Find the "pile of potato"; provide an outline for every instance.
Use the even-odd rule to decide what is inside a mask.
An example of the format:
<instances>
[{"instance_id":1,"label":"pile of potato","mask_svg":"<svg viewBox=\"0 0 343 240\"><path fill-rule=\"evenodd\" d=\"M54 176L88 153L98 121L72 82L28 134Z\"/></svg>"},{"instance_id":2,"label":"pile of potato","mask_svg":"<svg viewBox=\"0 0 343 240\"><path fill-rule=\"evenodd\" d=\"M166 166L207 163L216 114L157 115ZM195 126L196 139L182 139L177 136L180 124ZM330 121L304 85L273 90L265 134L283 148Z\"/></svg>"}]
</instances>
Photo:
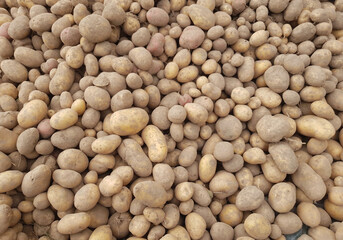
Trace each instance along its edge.
<instances>
[{"instance_id":1,"label":"pile of potato","mask_svg":"<svg viewBox=\"0 0 343 240\"><path fill-rule=\"evenodd\" d=\"M300 240L343 240L343 0L42 0L0 0L0 240L120 240L242 240L287 239L297 233Z\"/></svg>"}]
</instances>

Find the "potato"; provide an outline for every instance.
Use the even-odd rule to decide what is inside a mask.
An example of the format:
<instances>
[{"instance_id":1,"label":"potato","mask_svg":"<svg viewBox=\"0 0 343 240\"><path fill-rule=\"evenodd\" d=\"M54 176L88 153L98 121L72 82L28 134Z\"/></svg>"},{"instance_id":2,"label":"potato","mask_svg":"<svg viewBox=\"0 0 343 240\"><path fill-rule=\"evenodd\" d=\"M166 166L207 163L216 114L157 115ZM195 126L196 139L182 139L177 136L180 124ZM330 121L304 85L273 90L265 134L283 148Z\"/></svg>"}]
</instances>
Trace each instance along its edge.
<instances>
[{"instance_id":1,"label":"potato","mask_svg":"<svg viewBox=\"0 0 343 240\"><path fill-rule=\"evenodd\" d=\"M196 184L193 184L194 192L192 199L193 199L195 203L199 204L200 206L207 207L211 202L212 196L207 188L203 187L202 185L198 184L194 183Z\"/></svg>"},{"instance_id":2,"label":"potato","mask_svg":"<svg viewBox=\"0 0 343 240\"><path fill-rule=\"evenodd\" d=\"M66 129L59 131L55 132L51 137L51 141L52 145L60 149L64 150L70 148L76 147L79 143L81 139L85 136L85 132L79 127L77 126L73 126Z\"/></svg>"},{"instance_id":3,"label":"potato","mask_svg":"<svg viewBox=\"0 0 343 240\"><path fill-rule=\"evenodd\" d=\"M199 163L199 177L202 182L206 183L210 181L212 181L211 180L215 174L217 165L216 159L212 156L214 155L206 154L201 159Z\"/></svg>"},{"instance_id":4,"label":"potato","mask_svg":"<svg viewBox=\"0 0 343 240\"><path fill-rule=\"evenodd\" d=\"M118 26L124 23L125 19L125 11L114 1L109 1L105 6L102 12L102 16L108 20L112 25Z\"/></svg>"},{"instance_id":5,"label":"potato","mask_svg":"<svg viewBox=\"0 0 343 240\"><path fill-rule=\"evenodd\" d=\"M242 125L241 123L236 117L232 116L228 116L224 118L220 118L216 123L216 132L217 130L219 136L225 140L229 140L227 141L233 140L239 137L242 131Z\"/></svg>"},{"instance_id":6,"label":"potato","mask_svg":"<svg viewBox=\"0 0 343 240\"><path fill-rule=\"evenodd\" d=\"M315 116L307 115L309 116L304 116L296 120L297 128L298 132L303 135L310 137L314 137L321 140L327 140L331 138L334 135L335 131L331 123L329 122L325 119Z\"/></svg>"},{"instance_id":7,"label":"potato","mask_svg":"<svg viewBox=\"0 0 343 240\"><path fill-rule=\"evenodd\" d=\"M111 204L115 211L122 213L126 212L130 209L130 205L132 200L132 194L130 190L126 187L123 187L120 192L114 195L113 195Z\"/></svg>"},{"instance_id":8,"label":"potato","mask_svg":"<svg viewBox=\"0 0 343 240\"><path fill-rule=\"evenodd\" d=\"M272 186L269 192L268 199L268 201L271 207L276 211L280 213L286 213L290 211L294 206L296 202L296 190L292 185L288 183L282 182L283 183L278 183Z\"/></svg>"},{"instance_id":9,"label":"potato","mask_svg":"<svg viewBox=\"0 0 343 240\"><path fill-rule=\"evenodd\" d=\"M268 237L270 235L271 231L271 225L267 219L262 215L260 214L255 213L251 214L245 219L244 224L244 228L245 230L248 234L256 239L264 239Z\"/></svg>"},{"instance_id":10,"label":"potato","mask_svg":"<svg viewBox=\"0 0 343 240\"><path fill-rule=\"evenodd\" d=\"M268 150L272 157L275 163L280 170L281 171L288 174L292 174L297 170L298 166L298 161L294 152L289 145L289 144L282 142L278 143L269 144Z\"/></svg>"},{"instance_id":11,"label":"potato","mask_svg":"<svg viewBox=\"0 0 343 240\"><path fill-rule=\"evenodd\" d=\"M159 164L154 165L152 174L153 176L154 181L161 183L165 190L169 190L172 186L175 180L175 175L173 170L168 164L162 163L157 163Z\"/></svg>"},{"instance_id":12,"label":"potato","mask_svg":"<svg viewBox=\"0 0 343 240\"><path fill-rule=\"evenodd\" d=\"M316 206L314 204L306 202L302 202L298 205L297 210L297 215L299 216L303 223L312 228L318 226L320 223L320 213Z\"/></svg>"},{"instance_id":13,"label":"potato","mask_svg":"<svg viewBox=\"0 0 343 240\"><path fill-rule=\"evenodd\" d=\"M51 186L50 186L47 192L47 197L52 207L58 211L66 211L73 207L73 203L74 195L72 191L64 188L58 185L53 185Z\"/></svg>"},{"instance_id":14,"label":"potato","mask_svg":"<svg viewBox=\"0 0 343 240\"><path fill-rule=\"evenodd\" d=\"M254 63L253 58L249 57L245 57L244 60L243 64L238 68L238 79L242 82L248 82L252 80L254 76Z\"/></svg>"},{"instance_id":15,"label":"potato","mask_svg":"<svg viewBox=\"0 0 343 240\"><path fill-rule=\"evenodd\" d=\"M262 139L267 142L279 142L282 138L286 136L288 131L289 131L289 124L286 120L272 116L268 115L263 117L257 122L256 128L257 132Z\"/></svg>"},{"instance_id":16,"label":"potato","mask_svg":"<svg viewBox=\"0 0 343 240\"><path fill-rule=\"evenodd\" d=\"M98 186L94 184L86 184L80 188L75 194L74 201L74 205L78 210L83 211L87 211L93 208L97 203L100 197L100 192Z\"/></svg>"},{"instance_id":17,"label":"potato","mask_svg":"<svg viewBox=\"0 0 343 240\"><path fill-rule=\"evenodd\" d=\"M301 162L297 170L292 176L293 183L303 191L306 195L308 197L312 200L319 200L323 198L326 192L326 187L322 179L308 164Z\"/></svg>"},{"instance_id":18,"label":"potato","mask_svg":"<svg viewBox=\"0 0 343 240\"><path fill-rule=\"evenodd\" d=\"M160 130L155 126L151 125L147 125L142 132L142 137L149 150L148 151L148 155L151 161L154 162L161 162L166 158L167 154L167 145L166 140L164 136Z\"/></svg>"},{"instance_id":19,"label":"potato","mask_svg":"<svg viewBox=\"0 0 343 240\"><path fill-rule=\"evenodd\" d=\"M144 110L137 108L132 108L128 109L125 109L117 111L116 112L112 114L110 122L111 122L111 126L113 133L118 134L116 135L123 136L132 135L137 133L143 129L147 124L149 119L148 115Z\"/></svg>"},{"instance_id":20,"label":"potato","mask_svg":"<svg viewBox=\"0 0 343 240\"><path fill-rule=\"evenodd\" d=\"M77 149L66 149L59 154L57 158L57 163L61 169L72 170L73 170L77 172L83 172L88 166L88 159L86 155L81 151Z\"/></svg>"},{"instance_id":21,"label":"potato","mask_svg":"<svg viewBox=\"0 0 343 240\"><path fill-rule=\"evenodd\" d=\"M229 142L225 142L224 141L216 143L213 152L213 156L214 156L216 160L223 162L227 162L231 160L234 156L234 152L233 145Z\"/></svg>"},{"instance_id":22,"label":"potato","mask_svg":"<svg viewBox=\"0 0 343 240\"><path fill-rule=\"evenodd\" d=\"M0 207L0 221L1 225L0 230L0 234L4 234L10 225L11 218L13 217L13 214L11 209L10 206L9 206L5 204L1 204Z\"/></svg>"},{"instance_id":23,"label":"potato","mask_svg":"<svg viewBox=\"0 0 343 240\"><path fill-rule=\"evenodd\" d=\"M162 224L166 229L170 229L176 227L180 219L180 212L178 207L174 204L166 204L163 208L165 215L164 219L162 219Z\"/></svg>"},{"instance_id":24,"label":"potato","mask_svg":"<svg viewBox=\"0 0 343 240\"><path fill-rule=\"evenodd\" d=\"M290 212L288 213L283 213L278 215L275 220L275 224L277 224L280 228L282 232L282 234L292 234L296 232L302 228L302 224L301 219L294 213Z\"/></svg>"},{"instance_id":25,"label":"potato","mask_svg":"<svg viewBox=\"0 0 343 240\"><path fill-rule=\"evenodd\" d=\"M204 125L208 117L208 113L206 109L201 105L196 103L188 103L184 106L187 112L187 116L189 120L193 123L202 126L200 125Z\"/></svg>"},{"instance_id":26,"label":"potato","mask_svg":"<svg viewBox=\"0 0 343 240\"><path fill-rule=\"evenodd\" d=\"M47 190L50 184L51 175L51 171L49 167L46 165L40 165L35 168L27 173L24 177L22 181L22 185L21 187L24 195L28 197L34 197L39 194Z\"/></svg>"},{"instance_id":27,"label":"potato","mask_svg":"<svg viewBox=\"0 0 343 240\"><path fill-rule=\"evenodd\" d=\"M79 25L79 29L81 36L85 37L88 41L95 43L102 42L108 39L109 38L112 31L111 28L109 21L103 17L96 14L92 14L85 17L80 21ZM93 26L98 26L96 27Z\"/></svg>"},{"instance_id":28,"label":"potato","mask_svg":"<svg viewBox=\"0 0 343 240\"><path fill-rule=\"evenodd\" d=\"M110 104L110 94L105 90L101 88L94 86L89 86L91 87L87 87L84 93L85 101L93 108L100 111L109 108Z\"/></svg>"},{"instance_id":29,"label":"potato","mask_svg":"<svg viewBox=\"0 0 343 240\"><path fill-rule=\"evenodd\" d=\"M264 74L264 79L266 83L267 86L272 90L277 93L279 93L283 92L288 89L289 85L289 80L290 80L289 76L287 72L282 66L277 65L269 68L268 68Z\"/></svg>"},{"instance_id":30,"label":"potato","mask_svg":"<svg viewBox=\"0 0 343 240\"><path fill-rule=\"evenodd\" d=\"M107 176L102 179L99 185L99 189L101 194L106 197L110 197L117 193L119 193L123 186L123 181L118 174L112 174L109 176Z\"/></svg>"},{"instance_id":31,"label":"potato","mask_svg":"<svg viewBox=\"0 0 343 240\"><path fill-rule=\"evenodd\" d=\"M90 236L89 239L92 240L104 239L105 240L111 240L112 238L112 232L109 225L103 225L98 227L97 227Z\"/></svg>"},{"instance_id":32,"label":"potato","mask_svg":"<svg viewBox=\"0 0 343 240\"><path fill-rule=\"evenodd\" d=\"M169 21L169 17L167 13L167 12L160 8L154 7L153 7L149 9L146 14L146 17L149 23L158 27L163 27L167 25Z\"/></svg>"},{"instance_id":33,"label":"potato","mask_svg":"<svg viewBox=\"0 0 343 240\"><path fill-rule=\"evenodd\" d=\"M99 154L109 154L115 151L117 148L121 143L121 139L118 135L112 134L113 135L109 135L96 139L93 143L92 141L91 147L92 151Z\"/></svg>"},{"instance_id":34,"label":"potato","mask_svg":"<svg viewBox=\"0 0 343 240\"><path fill-rule=\"evenodd\" d=\"M132 168L136 174L142 177L145 177L150 175L152 171L152 164L150 160L145 154L140 146L135 140L129 139L125 139L120 146L118 150L118 152L122 159L126 161Z\"/></svg>"},{"instance_id":35,"label":"potato","mask_svg":"<svg viewBox=\"0 0 343 240\"><path fill-rule=\"evenodd\" d=\"M57 95L61 94L64 91L68 91L72 85L74 81L74 78L75 74L74 70L70 68L66 62L63 62L58 65L57 70L54 75L49 84L49 90L52 94Z\"/></svg>"},{"instance_id":36,"label":"potato","mask_svg":"<svg viewBox=\"0 0 343 240\"><path fill-rule=\"evenodd\" d=\"M206 223L202 216L194 212L187 215L185 221L186 228L189 234L192 239L199 239L203 236L206 229Z\"/></svg>"},{"instance_id":37,"label":"potato","mask_svg":"<svg viewBox=\"0 0 343 240\"><path fill-rule=\"evenodd\" d=\"M195 25L199 27L204 30L208 30L215 25L215 17L212 11L202 5L194 4L189 7L188 12L189 16Z\"/></svg>"},{"instance_id":38,"label":"potato","mask_svg":"<svg viewBox=\"0 0 343 240\"><path fill-rule=\"evenodd\" d=\"M8 171L1 172L0 175L0 191L1 193L8 192L16 188L21 185L24 175L23 173L17 170L6 170Z\"/></svg>"},{"instance_id":39,"label":"potato","mask_svg":"<svg viewBox=\"0 0 343 240\"><path fill-rule=\"evenodd\" d=\"M39 139L39 133L37 129L35 128L29 128L24 131L18 136L17 143L17 148L19 153L24 155L29 154L33 152L37 143Z\"/></svg>"},{"instance_id":40,"label":"potato","mask_svg":"<svg viewBox=\"0 0 343 240\"><path fill-rule=\"evenodd\" d=\"M144 211L143 212L144 217L150 222L154 224L155 225L157 225L163 222L165 216L165 212L162 209L158 208L153 208L145 207Z\"/></svg>"},{"instance_id":41,"label":"potato","mask_svg":"<svg viewBox=\"0 0 343 240\"><path fill-rule=\"evenodd\" d=\"M196 26L187 26L182 32L182 33L179 39L179 43L181 47L188 49L195 49L199 47L203 42L205 38L205 34L202 29Z\"/></svg>"},{"instance_id":42,"label":"potato","mask_svg":"<svg viewBox=\"0 0 343 240\"><path fill-rule=\"evenodd\" d=\"M34 68L36 68L40 66L44 61L43 55L41 52L25 47L19 47L15 49L14 54L15 60L27 67ZM30 59L27 58L27 56L30 56Z\"/></svg>"},{"instance_id":43,"label":"potato","mask_svg":"<svg viewBox=\"0 0 343 240\"><path fill-rule=\"evenodd\" d=\"M53 172L52 176L53 180L61 186L65 188L72 188L76 187L81 183L82 179L81 175L77 172L72 170L67 170L57 169Z\"/></svg>"},{"instance_id":44,"label":"potato","mask_svg":"<svg viewBox=\"0 0 343 240\"><path fill-rule=\"evenodd\" d=\"M58 130L62 130L72 126L73 125L78 121L78 116L77 112L69 108L67 108L59 111L51 117L50 122L51 127Z\"/></svg>"},{"instance_id":45,"label":"potato","mask_svg":"<svg viewBox=\"0 0 343 240\"><path fill-rule=\"evenodd\" d=\"M339 205L337 205L331 202L327 199L324 202L324 208L327 213L334 219L335 219L339 221L343 221L340 219L343 219L342 217L343 207Z\"/></svg>"},{"instance_id":46,"label":"potato","mask_svg":"<svg viewBox=\"0 0 343 240\"><path fill-rule=\"evenodd\" d=\"M74 234L80 232L85 229L89 226L91 220L90 215L84 212L80 212L78 213L68 214L61 218L57 225L57 229L59 233L64 234Z\"/></svg>"},{"instance_id":47,"label":"potato","mask_svg":"<svg viewBox=\"0 0 343 240\"><path fill-rule=\"evenodd\" d=\"M161 184L157 182L151 181L143 181L145 182L141 182L136 185L135 186L133 190L133 195L140 201L144 204L149 207L162 207L165 203L167 199L167 192L166 192Z\"/></svg>"},{"instance_id":48,"label":"potato","mask_svg":"<svg viewBox=\"0 0 343 240\"><path fill-rule=\"evenodd\" d=\"M335 110L342 111L343 107L343 106L340 101L343 97L343 91L339 89L335 89L334 91L329 94L328 95L326 99L327 99L327 103Z\"/></svg>"},{"instance_id":49,"label":"potato","mask_svg":"<svg viewBox=\"0 0 343 240\"><path fill-rule=\"evenodd\" d=\"M0 65L1 69L6 76L12 81L18 83L20 83L26 80L28 76L28 72L24 65L23 65L19 62L15 60L11 60L7 59L9 60L3 60Z\"/></svg>"}]
</instances>

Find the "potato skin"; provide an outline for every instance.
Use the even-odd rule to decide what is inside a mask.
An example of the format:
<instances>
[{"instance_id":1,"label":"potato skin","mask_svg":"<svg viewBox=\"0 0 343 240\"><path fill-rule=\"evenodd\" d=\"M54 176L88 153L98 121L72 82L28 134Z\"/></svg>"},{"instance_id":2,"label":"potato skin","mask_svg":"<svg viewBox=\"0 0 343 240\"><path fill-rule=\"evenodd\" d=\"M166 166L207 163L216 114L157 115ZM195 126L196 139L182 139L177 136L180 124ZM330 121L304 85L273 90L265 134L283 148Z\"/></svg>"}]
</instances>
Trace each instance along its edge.
<instances>
[{"instance_id":1,"label":"potato skin","mask_svg":"<svg viewBox=\"0 0 343 240\"><path fill-rule=\"evenodd\" d=\"M133 135L137 133L143 129L147 124L149 120L149 117L147 113L143 109L137 108L129 108L131 109L127 109L119 110L113 113L110 120L111 126L113 133L118 135L121 136Z\"/></svg>"},{"instance_id":2,"label":"potato skin","mask_svg":"<svg viewBox=\"0 0 343 240\"><path fill-rule=\"evenodd\" d=\"M141 147L135 140L131 139L125 139L121 144L119 147L118 152L122 159L126 161L132 168L137 175L141 177L146 177L150 175L152 171L152 164L150 160L145 154Z\"/></svg>"},{"instance_id":3,"label":"potato skin","mask_svg":"<svg viewBox=\"0 0 343 240\"><path fill-rule=\"evenodd\" d=\"M156 126L152 125L147 125L142 132L142 138L149 150L148 151L148 155L151 161L154 162L162 162L166 157L168 152L166 140L162 132Z\"/></svg>"},{"instance_id":4,"label":"potato skin","mask_svg":"<svg viewBox=\"0 0 343 240\"><path fill-rule=\"evenodd\" d=\"M57 229L59 233L64 234L74 234L80 232L85 229L90 225L91 219L90 215L84 212L82 212L78 213L68 214L61 218L57 225Z\"/></svg>"},{"instance_id":5,"label":"potato skin","mask_svg":"<svg viewBox=\"0 0 343 240\"><path fill-rule=\"evenodd\" d=\"M79 24L79 28L80 34L84 37L89 41L95 43L102 42L109 38L111 34L112 30L109 21L103 17L96 14L92 14L85 17L81 20Z\"/></svg>"},{"instance_id":6,"label":"potato skin","mask_svg":"<svg viewBox=\"0 0 343 240\"><path fill-rule=\"evenodd\" d=\"M4 193L12 190L16 188L21 185L24 175L23 173L17 170L6 170L8 171L1 172L0 175L0 193Z\"/></svg>"},{"instance_id":7,"label":"potato skin","mask_svg":"<svg viewBox=\"0 0 343 240\"><path fill-rule=\"evenodd\" d=\"M159 183L152 181L143 181L145 182L141 182L136 185L135 186L133 190L133 195L140 201L149 207L160 207L164 205L167 199L167 194L162 185Z\"/></svg>"},{"instance_id":8,"label":"potato skin","mask_svg":"<svg viewBox=\"0 0 343 240\"><path fill-rule=\"evenodd\" d=\"M296 120L297 128L298 132L303 135L310 137L313 137L322 140L327 140L331 138L335 133L335 130L331 123L329 122L325 119L315 116L307 115L309 116L303 116Z\"/></svg>"},{"instance_id":9,"label":"potato skin","mask_svg":"<svg viewBox=\"0 0 343 240\"><path fill-rule=\"evenodd\" d=\"M0 234L2 234L7 230L10 225L10 222L13 215L12 211L10 207L11 206L9 206L5 204L1 204L0 207Z\"/></svg>"},{"instance_id":10,"label":"potato skin","mask_svg":"<svg viewBox=\"0 0 343 240\"><path fill-rule=\"evenodd\" d=\"M301 162L297 170L292 176L293 183L303 191L306 195L308 197L312 200L320 200L325 196L326 192L326 187L323 180L322 179L308 164Z\"/></svg>"},{"instance_id":11,"label":"potato skin","mask_svg":"<svg viewBox=\"0 0 343 240\"><path fill-rule=\"evenodd\" d=\"M51 168L46 165L41 164L26 174L23 179L21 189L22 187L23 194L28 197L34 197L48 189L49 185L50 185L51 175L52 174L50 169Z\"/></svg>"}]
</instances>

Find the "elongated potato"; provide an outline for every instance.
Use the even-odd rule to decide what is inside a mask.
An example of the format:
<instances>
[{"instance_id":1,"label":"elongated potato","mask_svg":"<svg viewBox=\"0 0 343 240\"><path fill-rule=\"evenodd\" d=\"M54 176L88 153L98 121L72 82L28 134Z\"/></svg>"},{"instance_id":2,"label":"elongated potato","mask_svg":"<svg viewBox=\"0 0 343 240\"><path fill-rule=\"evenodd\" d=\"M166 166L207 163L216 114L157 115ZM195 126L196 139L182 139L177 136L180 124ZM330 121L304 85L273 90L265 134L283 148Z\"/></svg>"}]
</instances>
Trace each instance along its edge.
<instances>
[{"instance_id":1,"label":"elongated potato","mask_svg":"<svg viewBox=\"0 0 343 240\"><path fill-rule=\"evenodd\" d=\"M168 152L167 143L165 138L163 134L159 128L153 125L147 125L142 132L142 138L148 148L148 155L151 161L154 162L162 162L166 157Z\"/></svg>"},{"instance_id":2,"label":"elongated potato","mask_svg":"<svg viewBox=\"0 0 343 240\"><path fill-rule=\"evenodd\" d=\"M327 140L331 138L335 133L335 130L332 124L327 120L326 119L315 116L308 115L306 116L300 117L300 118L296 120L297 130L300 134L310 137L313 137L322 140Z\"/></svg>"},{"instance_id":3,"label":"elongated potato","mask_svg":"<svg viewBox=\"0 0 343 240\"><path fill-rule=\"evenodd\" d=\"M57 229L59 233L64 234L74 234L80 232L85 229L89 226L91 222L91 218L89 214L84 212L80 212L78 213L68 214L61 218L57 225Z\"/></svg>"},{"instance_id":4,"label":"elongated potato","mask_svg":"<svg viewBox=\"0 0 343 240\"><path fill-rule=\"evenodd\" d=\"M49 166L41 164L26 174L23 179L21 189L22 187L23 194L28 197L34 197L39 194L47 190L50 184L51 176L51 170Z\"/></svg>"},{"instance_id":5,"label":"elongated potato","mask_svg":"<svg viewBox=\"0 0 343 240\"><path fill-rule=\"evenodd\" d=\"M320 200L325 196L326 192L326 186L324 182L320 176L307 164L302 162L299 166L297 170L292 176L293 183L303 191L307 197L308 197L312 200Z\"/></svg>"},{"instance_id":6,"label":"elongated potato","mask_svg":"<svg viewBox=\"0 0 343 240\"><path fill-rule=\"evenodd\" d=\"M132 168L137 175L141 177L146 177L150 175L152 171L152 164L150 160L146 155L141 147L135 140L131 139L125 139L121 144L118 150L118 152L122 159L128 163Z\"/></svg>"},{"instance_id":7,"label":"elongated potato","mask_svg":"<svg viewBox=\"0 0 343 240\"><path fill-rule=\"evenodd\" d=\"M113 133L118 135L121 136L133 135L137 133L143 129L147 124L149 120L149 117L147 113L143 109L137 108L132 108L128 109L125 109L117 111L113 113L110 119L111 126Z\"/></svg>"}]
</instances>

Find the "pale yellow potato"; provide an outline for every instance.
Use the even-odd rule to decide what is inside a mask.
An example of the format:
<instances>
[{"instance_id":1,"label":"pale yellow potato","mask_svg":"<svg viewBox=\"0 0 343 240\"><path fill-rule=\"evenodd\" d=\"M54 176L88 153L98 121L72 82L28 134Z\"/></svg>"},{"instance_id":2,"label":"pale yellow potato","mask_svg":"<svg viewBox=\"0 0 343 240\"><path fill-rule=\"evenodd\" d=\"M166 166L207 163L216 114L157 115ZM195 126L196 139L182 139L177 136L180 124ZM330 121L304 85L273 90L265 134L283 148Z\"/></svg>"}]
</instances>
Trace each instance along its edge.
<instances>
[{"instance_id":1,"label":"pale yellow potato","mask_svg":"<svg viewBox=\"0 0 343 240\"><path fill-rule=\"evenodd\" d=\"M318 117L316 116L309 115L301 117L300 118L296 120L297 130L300 134L310 137L313 137L322 140L327 140L331 138L335 133L335 130L333 126L330 122L323 118Z\"/></svg>"},{"instance_id":2,"label":"pale yellow potato","mask_svg":"<svg viewBox=\"0 0 343 240\"><path fill-rule=\"evenodd\" d=\"M131 108L127 109L119 110L113 113L110 119L110 122L113 133L118 135L121 136L133 135L137 133L143 129L147 124L149 120L149 117L147 113L143 109L137 108Z\"/></svg>"},{"instance_id":3,"label":"pale yellow potato","mask_svg":"<svg viewBox=\"0 0 343 240\"><path fill-rule=\"evenodd\" d=\"M84 212L80 212L78 213L68 214L61 218L57 225L57 229L59 233L64 234L74 234L80 232L85 229L90 225L91 219L90 215Z\"/></svg>"},{"instance_id":4,"label":"pale yellow potato","mask_svg":"<svg viewBox=\"0 0 343 240\"><path fill-rule=\"evenodd\" d=\"M16 188L21 185L24 174L21 172L17 170L6 170L8 171L1 172L0 175L0 193L3 193L8 192L15 189Z\"/></svg>"},{"instance_id":5,"label":"pale yellow potato","mask_svg":"<svg viewBox=\"0 0 343 240\"><path fill-rule=\"evenodd\" d=\"M17 117L18 123L21 127L26 128L32 127L36 125L46 116L48 109L45 102L41 100L35 99L25 104L24 106L19 113Z\"/></svg>"},{"instance_id":6,"label":"pale yellow potato","mask_svg":"<svg viewBox=\"0 0 343 240\"><path fill-rule=\"evenodd\" d=\"M137 184L133 189L133 195L140 201L149 207L162 207L165 203L167 200L167 192L166 192L161 184L154 181L145 181Z\"/></svg>"},{"instance_id":7,"label":"pale yellow potato","mask_svg":"<svg viewBox=\"0 0 343 240\"><path fill-rule=\"evenodd\" d=\"M62 130L72 126L78 121L78 116L77 112L70 108L66 108L59 111L52 116L50 120L50 126L55 129L60 130Z\"/></svg>"},{"instance_id":8,"label":"pale yellow potato","mask_svg":"<svg viewBox=\"0 0 343 240\"><path fill-rule=\"evenodd\" d=\"M161 162L166 158L168 150L166 140L162 132L156 126L152 125L147 125L142 132L142 138L145 144L147 145L148 149L148 155L151 161L154 162Z\"/></svg>"},{"instance_id":9,"label":"pale yellow potato","mask_svg":"<svg viewBox=\"0 0 343 240\"><path fill-rule=\"evenodd\" d=\"M199 239L203 236L206 229L206 223L202 216L198 214L193 212L193 213L188 214L185 219L185 225L187 230L189 234L192 239Z\"/></svg>"},{"instance_id":10,"label":"pale yellow potato","mask_svg":"<svg viewBox=\"0 0 343 240\"><path fill-rule=\"evenodd\" d=\"M92 142L91 147L92 151L99 154L109 154L115 151L117 148L121 143L121 139L118 135L112 134L110 135L104 136L99 138Z\"/></svg>"},{"instance_id":11,"label":"pale yellow potato","mask_svg":"<svg viewBox=\"0 0 343 240\"><path fill-rule=\"evenodd\" d=\"M199 178L205 183L210 182L216 172L217 162L215 158L211 154L207 154L202 157L199 163Z\"/></svg>"}]
</instances>

